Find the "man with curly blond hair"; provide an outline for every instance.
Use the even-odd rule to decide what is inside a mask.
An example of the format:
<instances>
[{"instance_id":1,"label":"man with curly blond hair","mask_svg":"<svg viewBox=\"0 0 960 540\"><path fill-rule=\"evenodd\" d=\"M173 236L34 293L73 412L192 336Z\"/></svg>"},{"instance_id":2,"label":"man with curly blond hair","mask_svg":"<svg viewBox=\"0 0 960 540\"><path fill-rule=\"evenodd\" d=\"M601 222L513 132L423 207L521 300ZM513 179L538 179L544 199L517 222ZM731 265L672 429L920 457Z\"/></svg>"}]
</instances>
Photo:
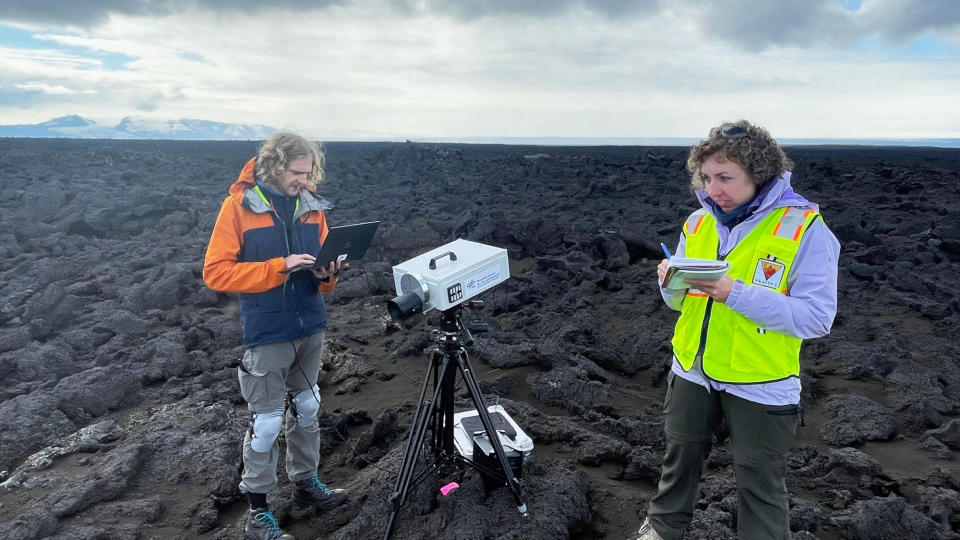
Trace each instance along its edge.
<instances>
[{"instance_id":1,"label":"man with curly blond hair","mask_svg":"<svg viewBox=\"0 0 960 540\"><path fill-rule=\"evenodd\" d=\"M693 517L704 458L710 453L712 436L728 437L737 484L738 505L735 517L739 539L787 539L791 537L785 473L786 457L801 417L800 347L802 340L829 334L836 313L839 243L823 221L818 206L794 192L790 184L792 163L767 131L744 120L711 128L708 138L691 148L687 166L701 208L686 218L674 256L729 261L728 274L717 280L689 279L679 288L667 288L664 283L670 260L665 258L657 268L662 297L670 308L681 312L672 340L673 357L664 404L665 451L657 495L650 501L646 519L634 538L641 540L681 539Z\"/></svg>"},{"instance_id":2,"label":"man with curly blond hair","mask_svg":"<svg viewBox=\"0 0 960 540\"><path fill-rule=\"evenodd\" d=\"M213 290L238 294L245 350L239 368L240 391L254 418L243 442L243 471L239 490L247 494L251 508L245 526L246 539L293 539L282 531L267 503L267 495L276 489L280 431L284 430L286 446L286 472L295 485L291 515L299 518L317 509L333 509L347 499L346 490L329 488L318 479L320 432L317 418L321 403L317 381L324 349L326 314L322 293L332 291L343 266L339 261L319 270L295 270L313 264L328 231L324 211L331 206L314 192L323 175L323 154L317 145L296 134L278 133L263 144L256 157L249 159L224 201L213 230L204 261L203 280Z\"/></svg>"}]
</instances>

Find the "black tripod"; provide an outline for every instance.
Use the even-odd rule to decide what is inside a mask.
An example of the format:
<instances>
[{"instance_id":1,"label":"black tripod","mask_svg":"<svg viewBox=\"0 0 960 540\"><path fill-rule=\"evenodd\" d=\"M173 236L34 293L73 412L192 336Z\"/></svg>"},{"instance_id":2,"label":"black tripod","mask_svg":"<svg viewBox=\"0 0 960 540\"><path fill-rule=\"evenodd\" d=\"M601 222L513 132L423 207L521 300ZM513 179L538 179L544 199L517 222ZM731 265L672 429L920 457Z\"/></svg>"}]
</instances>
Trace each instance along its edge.
<instances>
[{"instance_id":1,"label":"black tripod","mask_svg":"<svg viewBox=\"0 0 960 540\"><path fill-rule=\"evenodd\" d=\"M460 305L441 312L443 316L439 333L435 341L438 345L431 358L427 373L424 379L396 485L390 498L393 508L384 537L388 540L391 536L396 517L410 489L420 484L428 474L438 470L444 463L466 464L491 477L497 478L511 488L521 514L526 514L526 506L523 501L519 481L513 472L497 433L490 418L466 351L465 344L472 344L472 337L460 318ZM454 446L454 393L458 369L463 378L489 441L503 471L492 471L459 455ZM431 449L435 458L432 464L419 474L415 476L415 467L422 449L427 429L432 431ZM425 400L431 377L433 385L432 399Z\"/></svg>"}]
</instances>

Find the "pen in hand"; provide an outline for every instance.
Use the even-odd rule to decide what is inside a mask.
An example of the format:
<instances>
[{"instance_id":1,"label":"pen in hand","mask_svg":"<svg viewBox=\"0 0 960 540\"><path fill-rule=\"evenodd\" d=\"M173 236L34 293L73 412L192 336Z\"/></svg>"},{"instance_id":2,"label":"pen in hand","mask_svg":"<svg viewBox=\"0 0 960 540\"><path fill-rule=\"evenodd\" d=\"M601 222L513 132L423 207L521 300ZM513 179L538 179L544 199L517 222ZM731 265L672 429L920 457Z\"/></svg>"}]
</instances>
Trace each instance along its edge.
<instances>
[{"instance_id":1,"label":"pen in hand","mask_svg":"<svg viewBox=\"0 0 960 540\"><path fill-rule=\"evenodd\" d=\"M667 259L669 259L672 257L670 252L665 244L661 242L660 246Z\"/></svg>"}]
</instances>

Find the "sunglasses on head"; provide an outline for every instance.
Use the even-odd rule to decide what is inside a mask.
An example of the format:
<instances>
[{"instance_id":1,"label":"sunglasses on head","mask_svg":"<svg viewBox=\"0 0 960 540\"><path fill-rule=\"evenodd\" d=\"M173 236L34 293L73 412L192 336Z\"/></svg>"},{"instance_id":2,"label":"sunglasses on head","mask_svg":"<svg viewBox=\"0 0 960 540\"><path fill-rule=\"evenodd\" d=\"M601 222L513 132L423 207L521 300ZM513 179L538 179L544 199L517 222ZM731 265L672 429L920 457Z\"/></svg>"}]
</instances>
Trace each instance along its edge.
<instances>
[{"instance_id":1,"label":"sunglasses on head","mask_svg":"<svg viewBox=\"0 0 960 540\"><path fill-rule=\"evenodd\" d=\"M718 134L721 138L730 139L737 139L742 138L748 135L746 128L732 123L727 123L720 126Z\"/></svg>"}]
</instances>

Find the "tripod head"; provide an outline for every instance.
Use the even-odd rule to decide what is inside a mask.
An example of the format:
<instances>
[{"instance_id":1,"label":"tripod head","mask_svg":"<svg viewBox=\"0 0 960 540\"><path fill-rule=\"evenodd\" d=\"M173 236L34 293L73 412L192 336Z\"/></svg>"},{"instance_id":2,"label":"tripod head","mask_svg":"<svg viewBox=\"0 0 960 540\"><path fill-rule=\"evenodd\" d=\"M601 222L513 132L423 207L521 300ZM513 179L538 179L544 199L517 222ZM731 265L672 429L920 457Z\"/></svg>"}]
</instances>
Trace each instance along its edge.
<instances>
[{"instance_id":1,"label":"tripod head","mask_svg":"<svg viewBox=\"0 0 960 540\"><path fill-rule=\"evenodd\" d=\"M439 329L434 329L434 341L440 345L450 345L453 341L464 347L471 347L474 343L473 333L484 333L489 331L489 325L478 320L464 322L462 315L462 305L458 305L441 312L442 316ZM478 308L483 306L485 302L478 300L471 300L463 305L469 308Z\"/></svg>"}]
</instances>

